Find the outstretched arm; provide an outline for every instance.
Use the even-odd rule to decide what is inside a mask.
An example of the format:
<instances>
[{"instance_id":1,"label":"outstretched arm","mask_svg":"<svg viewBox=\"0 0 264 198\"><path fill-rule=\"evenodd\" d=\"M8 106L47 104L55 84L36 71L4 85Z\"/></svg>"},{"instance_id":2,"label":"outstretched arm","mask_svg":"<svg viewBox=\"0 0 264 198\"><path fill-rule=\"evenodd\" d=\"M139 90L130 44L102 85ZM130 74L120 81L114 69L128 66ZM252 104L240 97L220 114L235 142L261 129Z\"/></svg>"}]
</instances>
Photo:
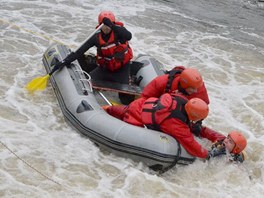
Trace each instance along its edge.
<instances>
[{"instance_id":1,"label":"outstretched arm","mask_svg":"<svg viewBox=\"0 0 264 198\"><path fill-rule=\"evenodd\" d=\"M64 63L67 65L74 61L80 57L89 49L94 46L95 46L96 42L97 38L96 40L96 35L94 35L94 36L81 46L76 52L72 52L64 59Z\"/></svg>"},{"instance_id":2,"label":"outstretched arm","mask_svg":"<svg viewBox=\"0 0 264 198\"><path fill-rule=\"evenodd\" d=\"M225 139L225 136L222 134L207 127L202 127L202 130L200 136L203 138L205 138L211 141L212 142L214 142Z\"/></svg>"},{"instance_id":3,"label":"outstretched arm","mask_svg":"<svg viewBox=\"0 0 264 198\"><path fill-rule=\"evenodd\" d=\"M161 130L170 135L174 137L183 147L189 154L200 158L207 158L208 154L208 150L202 147L202 145L198 143L195 139L188 126L188 125L181 123L183 122L175 119L167 119L162 123Z\"/></svg>"}]
</instances>

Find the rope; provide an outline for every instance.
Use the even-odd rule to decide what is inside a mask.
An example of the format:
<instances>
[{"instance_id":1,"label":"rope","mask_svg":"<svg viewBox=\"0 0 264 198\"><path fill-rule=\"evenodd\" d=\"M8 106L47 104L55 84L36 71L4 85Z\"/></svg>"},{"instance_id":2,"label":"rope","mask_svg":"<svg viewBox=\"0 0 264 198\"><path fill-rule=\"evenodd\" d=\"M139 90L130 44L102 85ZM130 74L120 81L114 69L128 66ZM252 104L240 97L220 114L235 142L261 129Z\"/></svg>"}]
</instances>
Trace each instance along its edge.
<instances>
[{"instance_id":1,"label":"rope","mask_svg":"<svg viewBox=\"0 0 264 198\"><path fill-rule=\"evenodd\" d=\"M73 191L68 188L67 188L61 184L57 181L56 181L38 170L30 164L20 157L6 145L1 141L0 140L0 144L12 153L15 157L21 161L29 167L48 180L60 186L70 192L75 194L77 193ZM34 35L37 36L38 36L47 40L52 41L59 44L65 45L64 43L57 40L49 37L43 34L38 33L28 29L22 27L10 22L6 20L0 19L0 22L5 23L6 23L19 29ZM73 45L66 45L71 48L75 48L77 46ZM36 40L37 44L39 43Z\"/></svg>"},{"instance_id":2,"label":"rope","mask_svg":"<svg viewBox=\"0 0 264 198\"><path fill-rule=\"evenodd\" d=\"M20 157L6 145L1 141L0 142L1 144L14 155L14 156L25 164L32 169L41 175L45 178L56 184L60 186L63 186L60 183L54 180L48 176L44 174L31 165ZM38 36L47 40L55 42L60 44L64 44L63 43L57 40L51 38L45 35L29 30L15 24L5 20L1 19L0 20L1 22L6 23L19 29L34 35Z\"/></svg>"},{"instance_id":3,"label":"rope","mask_svg":"<svg viewBox=\"0 0 264 198\"><path fill-rule=\"evenodd\" d=\"M8 24L17 28L24 31L34 35L37 36L38 36L47 40L52 41L59 44L65 45L64 43L60 41L49 37L43 34L36 32L33 31L22 27L6 20L0 19L1 22L4 23ZM68 47L72 48L76 47L75 45L71 45Z\"/></svg>"},{"instance_id":4,"label":"rope","mask_svg":"<svg viewBox=\"0 0 264 198\"><path fill-rule=\"evenodd\" d=\"M45 178L49 180L58 185L62 186L60 183L52 179L46 175L42 173L27 162L20 157L13 151L1 141L0 142L1 144L14 155L17 159L21 160L21 161L32 169L34 170Z\"/></svg>"},{"instance_id":5,"label":"rope","mask_svg":"<svg viewBox=\"0 0 264 198\"><path fill-rule=\"evenodd\" d=\"M246 172L247 173L250 180L253 180L253 176L252 171L248 169L245 165L246 164L240 163L242 164L238 164L242 166L242 167Z\"/></svg>"},{"instance_id":6,"label":"rope","mask_svg":"<svg viewBox=\"0 0 264 198\"><path fill-rule=\"evenodd\" d=\"M68 188L67 188L58 182L46 175L41 172L35 168L27 162L20 157L13 151L1 141L0 140L0 144L1 144L8 150L18 159L20 160L29 167L41 175L48 180L49 180L57 185L58 185L70 193L74 194L75 195L80 194L78 193L77 193L74 191Z\"/></svg>"}]
</instances>

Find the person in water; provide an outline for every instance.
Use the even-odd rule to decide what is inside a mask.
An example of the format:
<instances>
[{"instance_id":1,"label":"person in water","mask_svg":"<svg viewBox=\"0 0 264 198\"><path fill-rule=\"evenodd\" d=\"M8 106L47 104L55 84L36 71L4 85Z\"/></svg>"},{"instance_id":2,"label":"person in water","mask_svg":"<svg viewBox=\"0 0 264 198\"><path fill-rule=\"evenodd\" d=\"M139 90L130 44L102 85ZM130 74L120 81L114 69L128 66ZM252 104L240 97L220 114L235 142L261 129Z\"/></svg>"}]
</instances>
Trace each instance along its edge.
<instances>
[{"instance_id":1,"label":"person in water","mask_svg":"<svg viewBox=\"0 0 264 198\"><path fill-rule=\"evenodd\" d=\"M208 152L211 153L213 157L225 155L228 155L230 161L234 161L242 163L245 159L245 154L244 156L243 150L246 148L247 142L246 138L244 137L242 133L234 130L234 131L229 132L228 136L221 140L219 140L215 143L212 146L210 151ZM209 155L207 159L210 159L210 154Z\"/></svg>"}]
</instances>

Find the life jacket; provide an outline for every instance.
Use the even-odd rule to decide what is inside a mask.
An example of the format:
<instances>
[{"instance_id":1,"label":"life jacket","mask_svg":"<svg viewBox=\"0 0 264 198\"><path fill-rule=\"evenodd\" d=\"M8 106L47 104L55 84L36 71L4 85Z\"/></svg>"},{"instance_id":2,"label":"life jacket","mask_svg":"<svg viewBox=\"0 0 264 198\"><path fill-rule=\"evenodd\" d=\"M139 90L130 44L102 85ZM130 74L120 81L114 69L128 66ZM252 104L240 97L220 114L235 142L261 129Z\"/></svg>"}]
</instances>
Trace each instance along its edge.
<instances>
[{"instance_id":1,"label":"life jacket","mask_svg":"<svg viewBox=\"0 0 264 198\"><path fill-rule=\"evenodd\" d=\"M185 123L189 125L189 120L186 112L184 107L188 100L183 96L179 94L171 95L167 93L163 95L159 98L154 98L152 97L146 100L143 106L142 111L142 121L143 123L147 128L155 130L160 131L160 127L161 123L167 119L172 118L178 119Z\"/></svg>"},{"instance_id":2,"label":"life jacket","mask_svg":"<svg viewBox=\"0 0 264 198\"><path fill-rule=\"evenodd\" d=\"M182 66L177 66L175 67L171 70L170 71L166 71L166 74L170 74L168 75L168 79L165 90L165 93L170 93L175 90L170 90L172 89L172 85L174 78L175 80L176 75L180 75L185 68Z\"/></svg>"},{"instance_id":3,"label":"life jacket","mask_svg":"<svg viewBox=\"0 0 264 198\"><path fill-rule=\"evenodd\" d=\"M99 45L97 49L97 63L101 66L105 67L109 70L111 71L115 71L119 69L123 66L127 64L133 57L133 53L127 41L123 44L119 42L114 33L114 31L111 31L109 39L106 43L102 37L102 33L97 33L97 38ZM123 28L123 23L119 22L115 22L115 25L122 26Z\"/></svg>"}]
</instances>

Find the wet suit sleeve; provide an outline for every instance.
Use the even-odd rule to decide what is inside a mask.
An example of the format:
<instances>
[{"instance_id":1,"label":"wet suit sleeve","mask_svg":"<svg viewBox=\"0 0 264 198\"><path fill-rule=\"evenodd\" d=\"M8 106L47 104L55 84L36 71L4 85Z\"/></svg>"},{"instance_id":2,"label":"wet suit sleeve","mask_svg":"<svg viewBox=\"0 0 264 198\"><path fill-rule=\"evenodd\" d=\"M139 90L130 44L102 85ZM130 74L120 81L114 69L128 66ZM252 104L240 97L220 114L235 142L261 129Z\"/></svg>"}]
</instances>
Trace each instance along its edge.
<instances>
[{"instance_id":1,"label":"wet suit sleeve","mask_svg":"<svg viewBox=\"0 0 264 198\"><path fill-rule=\"evenodd\" d=\"M118 39L121 43L125 43L127 41L131 40L132 36L131 32L128 31L125 27L114 25L113 28L112 28Z\"/></svg>"},{"instance_id":2,"label":"wet suit sleeve","mask_svg":"<svg viewBox=\"0 0 264 198\"><path fill-rule=\"evenodd\" d=\"M90 38L92 39L90 39L85 43L75 52L70 53L65 59L66 60L64 60L66 64L68 64L74 61L80 57L88 50L92 47L97 45L96 42L97 42L96 33L95 35Z\"/></svg>"},{"instance_id":3,"label":"wet suit sleeve","mask_svg":"<svg viewBox=\"0 0 264 198\"><path fill-rule=\"evenodd\" d=\"M112 105L114 106L109 106L106 110L106 112L112 116L113 116L121 120L123 120L125 114L126 114L128 107L124 105Z\"/></svg>"},{"instance_id":4,"label":"wet suit sleeve","mask_svg":"<svg viewBox=\"0 0 264 198\"><path fill-rule=\"evenodd\" d=\"M220 141L221 140L225 139L225 136L222 134L207 127L202 127L202 130L200 136L203 138L205 138L211 141L212 142Z\"/></svg>"},{"instance_id":5,"label":"wet suit sleeve","mask_svg":"<svg viewBox=\"0 0 264 198\"><path fill-rule=\"evenodd\" d=\"M163 122L161 126L161 130L167 134L168 134L174 137L183 147L188 153L194 156L201 158L205 158L208 156L208 152L207 149L204 148L196 141L189 128L188 125L187 125L181 121L171 118L173 119L168 119Z\"/></svg>"},{"instance_id":6,"label":"wet suit sleeve","mask_svg":"<svg viewBox=\"0 0 264 198\"><path fill-rule=\"evenodd\" d=\"M165 90L168 77L167 73L166 75L159 76L155 78L148 84L146 86L143 90L141 96L145 98L154 97L159 97L163 94Z\"/></svg>"}]
</instances>

